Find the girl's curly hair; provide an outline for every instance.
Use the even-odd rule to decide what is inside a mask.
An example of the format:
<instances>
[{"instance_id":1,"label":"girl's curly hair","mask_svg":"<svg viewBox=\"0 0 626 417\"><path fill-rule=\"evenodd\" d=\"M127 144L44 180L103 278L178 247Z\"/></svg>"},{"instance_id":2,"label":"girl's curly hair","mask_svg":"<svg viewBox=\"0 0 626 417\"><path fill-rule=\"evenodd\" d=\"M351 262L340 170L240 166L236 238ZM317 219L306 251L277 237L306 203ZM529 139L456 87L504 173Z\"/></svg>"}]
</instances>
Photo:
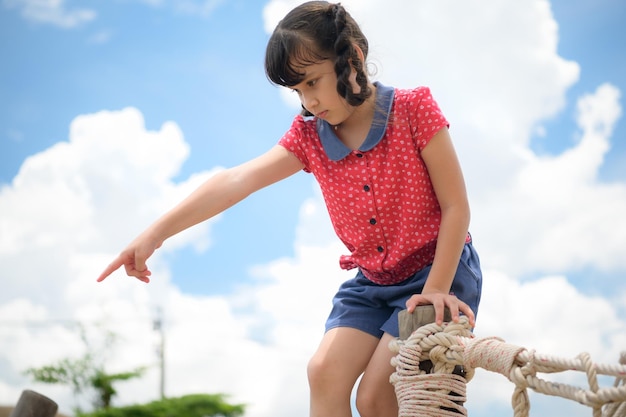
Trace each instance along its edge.
<instances>
[{"instance_id":1,"label":"girl's curly hair","mask_svg":"<svg viewBox=\"0 0 626 417\"><path fill-rule=\"evenodd\" d=\"M265 58L265 69L267 77L274 84L288 87L296 85L303 81L304 74L301 72L303 67L328 59L334 63L334 69L337 76L337 92L352 106L359 106L372 94L365 71L365 62L360 59L355 44L362 50L365 60L368 53L368 43L359 26L340 3L331 3L324 1L309 1L293 9L278 24L268 42ZM360 88L359 93L354 93L349 80L352 69L356 70L356 81Z\"/></svg>"}]
</instances>

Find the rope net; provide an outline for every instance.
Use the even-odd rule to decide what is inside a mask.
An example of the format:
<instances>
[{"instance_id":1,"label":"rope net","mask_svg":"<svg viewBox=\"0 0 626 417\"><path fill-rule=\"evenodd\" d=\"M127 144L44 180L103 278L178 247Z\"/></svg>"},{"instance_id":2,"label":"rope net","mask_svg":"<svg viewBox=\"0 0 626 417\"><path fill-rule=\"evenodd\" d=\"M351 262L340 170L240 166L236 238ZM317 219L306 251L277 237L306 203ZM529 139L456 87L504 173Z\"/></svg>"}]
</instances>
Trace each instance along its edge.
<instances>
[{"instance_id":1,"label":"rope net","mask_svg":"<svg viewBox=\"0 0 626 417\"><path fill-rule=\"evenodd\" d=\"M571 360L539 354L532 350L509 344L496 337L477 338L472 334L466 317L462 317L458 323L449 322L438 325L434 323L421 326L405 340L395 339L390 343L390 348L396 355L391 361L396 370L389 379L395 388L399 406L399 417L435 416L446 417L467 416L467 411L463 405L466 400L466 384L473 378L476 367L503 375L516 385L511 399L515 417L528 417L530 408L528 388L538 393L570 399L592 408L594 417L626 417L626 351L621 354L619 366L594 363L588 353L582 353ZM546 381L536 374L543 373L554 373L573 370L585 372L589 388L582 388L562 383ZM601 387L597 380L600 375L615 377L615 383L610 387Z\"/></svg>"}]
</instances>

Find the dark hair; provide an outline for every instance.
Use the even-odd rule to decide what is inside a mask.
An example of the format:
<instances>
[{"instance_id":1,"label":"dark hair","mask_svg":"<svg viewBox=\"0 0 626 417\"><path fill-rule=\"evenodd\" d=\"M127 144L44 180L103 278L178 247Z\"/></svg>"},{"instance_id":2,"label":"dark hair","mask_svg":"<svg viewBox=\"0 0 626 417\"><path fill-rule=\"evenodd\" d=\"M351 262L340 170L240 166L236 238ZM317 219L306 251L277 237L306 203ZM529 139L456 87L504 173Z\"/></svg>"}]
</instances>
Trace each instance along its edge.
<instances>
[{"instance_id":1,"label":"dark hair","mask_svg":"<svg viewBox=\"0 0 626 417\"><path fill-rule=\"evenodd\" d=\"M368 42L358 25L341 4L335 4L324 1L309 1L293 9L278 23L267 44L265 59L265 69L267 77L274 84L288 87L296 85L303 81L304 75L301 71L302 67L328 59L334 62L334 69L337 76L337 92L352 106L359 106L372 94L364 68L365 64L359 57L355 44L361 49L365 59L368 53ZM353 68L356 72L356 81L360 88L360 92L354 93L348 80Z\"/></svg>"}]
</instances>

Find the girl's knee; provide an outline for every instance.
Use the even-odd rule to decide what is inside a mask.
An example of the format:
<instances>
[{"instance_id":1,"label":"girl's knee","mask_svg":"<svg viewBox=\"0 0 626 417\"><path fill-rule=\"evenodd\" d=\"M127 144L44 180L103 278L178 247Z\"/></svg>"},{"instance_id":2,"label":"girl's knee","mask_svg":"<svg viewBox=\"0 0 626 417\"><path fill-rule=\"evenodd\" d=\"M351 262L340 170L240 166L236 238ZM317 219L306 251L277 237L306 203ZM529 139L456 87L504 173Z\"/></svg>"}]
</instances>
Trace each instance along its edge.
<instances>
[{"instance_id":1,"label":"girl's knee","mask_svg":"<svg viewBox=\"0 0 626 417\"><path fill-rule=\"evenodd\" d=\"M349 369L344 369L335 362L323 355L314 355L309 361L307 368L307 373L309 385L312 393L324 394L324 395L341 397L346 396L350 396L353 387L357 377L351 378Z\"/></svg>"},{"instance_id":2,"label":"girl's knee","mask_svg":"<svg viewBox=\"0 0 626 417\"><path fill-rule=\"evenodd\" d=\"M307 373L309 384L312 388L328 386L334 378L333 375L333 367L325 357L319 355L315 355L308 361Z\"/></svg>"},{"instance_id":3,"label":"girl's knee","mask_svg":"<svg viewBox=\"0 0 626 417\"><path fill-rule=\"evenodd\" d=\"M390 386L380 387L380 389L369 389L366 387L359 386L356 398L356 407L361 417L396 417L398 412L397 400L393 388L390 383Z\"/></svg>"},{"instance_id":4,"label":"girl's knee","mask_svg":"<svg viewBox=\"0 0 626 417\"><path fill-rule=\"evenodd\" d=\"M315 356L313 356L309 361L307 365L307 375L310 385L319 379L322 372L323 363Z\"/></svg>"},{"instance_id":5,"label":"girl's knee","mask_svg":"<svg viewBox=\"0 0 626 417\"><path fill-rule=\"evenodd\" d=\"M359 392L357 394L355 404L358 411L361 416L366 416L374 414L373 410L376 409L376 400L375 396L370 393Z\"/></svg>"}]
</instances>

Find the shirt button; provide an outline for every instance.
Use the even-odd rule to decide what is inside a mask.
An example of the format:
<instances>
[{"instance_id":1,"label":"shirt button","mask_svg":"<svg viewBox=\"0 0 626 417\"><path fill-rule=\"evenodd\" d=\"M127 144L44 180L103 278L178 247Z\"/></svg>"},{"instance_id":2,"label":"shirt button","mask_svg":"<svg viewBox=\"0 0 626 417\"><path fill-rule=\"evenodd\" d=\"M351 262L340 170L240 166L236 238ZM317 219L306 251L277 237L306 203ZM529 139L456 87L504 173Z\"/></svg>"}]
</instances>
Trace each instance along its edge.
<instances>
[{"instance_id":1,"label":"shirt button","mask_svg":"<svg viewBox=\"0 0 626 417\"><path fill-rule=\"evenodd\" d=\"M363 156L363 154L359 153L358 153L355 155L359 158L362 158Z\"/></svg>"},{"instance_id":2,"label":"shirt button","mask_svg":"<svg viewBox=\"0 0 626 417\"><path fill-rule=\"evenodd\" d=\"M375 225L377 222L375 218L371 218L369 221L371 225Z\"/></svg>"},{"instance_id":3,"label":"shirt button","mask_svg":"<svg viewBox=\"0 0 626 417\"><path fill-rule=\"evenodd\" d=\"M384 250L385 249L381 246L378 246L377 249L378 252L383 252Z\"/></svg>"},{"instance_id":4,"label":"shirt button","mask_svg":"<svg viewBox=\"0 0 626 417\"><path fill-rule=\"evenodd\" d=\"M366 185L363 187L364 191L369 192L370 190L370 186L368 185Z\"/></svg>"}]
</instances>

